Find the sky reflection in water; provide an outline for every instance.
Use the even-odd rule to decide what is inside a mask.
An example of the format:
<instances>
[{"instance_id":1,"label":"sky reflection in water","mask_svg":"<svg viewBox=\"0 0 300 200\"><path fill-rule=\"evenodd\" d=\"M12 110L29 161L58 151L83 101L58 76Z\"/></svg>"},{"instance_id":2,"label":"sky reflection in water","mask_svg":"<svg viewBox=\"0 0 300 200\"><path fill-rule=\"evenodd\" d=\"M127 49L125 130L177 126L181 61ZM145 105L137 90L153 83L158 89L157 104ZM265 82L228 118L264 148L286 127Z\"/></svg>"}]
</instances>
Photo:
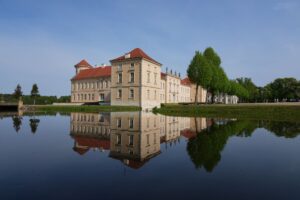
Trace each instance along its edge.
<instances>
[{"instance_id":1,"label":"sky reflection in water","mask_svg":"<svg viewBox=\"0 0 300 200\"><path fill-rule=\"evenodd\" d=\"M185 118L156 115L151 113L137 112L125 113L118 112L114 113L80 113L44 115L20 116L2 115L0 122L0 157L1 161L0 170L0 199L16 199L20 198L43 199L114 199L118 198L129 199L163 199L167 198L178 199L186 198L193 199L205 198L216 199L224 198L263 199L269 198L276 199L298 199L300 194L298 190L300 183L300 172L299 143L300 123L290 122L263 121L230 119Z\"/></svg>"}]
</instances>

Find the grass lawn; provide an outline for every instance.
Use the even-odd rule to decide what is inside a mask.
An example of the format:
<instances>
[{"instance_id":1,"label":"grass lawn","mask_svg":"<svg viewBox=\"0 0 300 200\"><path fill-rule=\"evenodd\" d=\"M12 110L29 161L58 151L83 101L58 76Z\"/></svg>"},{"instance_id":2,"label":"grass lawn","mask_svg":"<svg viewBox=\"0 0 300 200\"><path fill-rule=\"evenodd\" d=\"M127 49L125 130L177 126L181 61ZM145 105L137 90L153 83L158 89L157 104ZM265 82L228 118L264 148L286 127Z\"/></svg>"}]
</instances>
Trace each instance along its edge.
<instances>
[{"instance_id":1,"label":"grass lawn","mask_svg":"<svg viewBox=\"0 0 300 200\"><path fill-rule=\"evenodd\" d=\"M167 104L158 109L155 109L154 112L167 115L179 116L200 117L211 117L234 118L260 119L268 120L289 121L300 121L300 103L288 104L290 103L282 104L265 104L261 103L255 104L256 103L248 104L238 104L232 105L216 104L190 105L181 105Z\"/></svg>"}]
</instances>

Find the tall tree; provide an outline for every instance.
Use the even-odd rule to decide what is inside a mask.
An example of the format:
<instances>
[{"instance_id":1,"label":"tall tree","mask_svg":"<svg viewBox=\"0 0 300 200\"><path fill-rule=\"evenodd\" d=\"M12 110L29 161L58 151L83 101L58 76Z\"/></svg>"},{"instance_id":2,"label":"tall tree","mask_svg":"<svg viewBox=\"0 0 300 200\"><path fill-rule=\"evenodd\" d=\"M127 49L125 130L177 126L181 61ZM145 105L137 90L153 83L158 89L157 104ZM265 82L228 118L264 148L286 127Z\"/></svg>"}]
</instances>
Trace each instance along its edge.
<instances>
[{"instance_id":1,"label":"tall tree","mask_svg":"<svg viewBox=\"0 0 300 200\"><path fill-rule=\"evenodd\" d=\"M18 84L13 94L15 98L19 100L22 96L23 94L22 89L20 85L21 84Z\"/></svg>"},{"instance_id":2,"label":"tall tree","mask_svg":"<svg viewBox=\"0 0 300 200\"><path fill-rule=\"evenodd\" d=\"M212 96L212 102L214 102L215 96L216 94L220 92L223 93L227 92L228 88L228 80L227 76L225 72L221 66L221 59L217 53L215 52L213 48L209 47L207 48L206 48L203 54L209 64L210 67L212 72L212 79L208 88L208 89Z\"/></svg>"},{"instance_id":3,"label":"tall tree","mask_svg":"<svg viewBox=\"0 0 300 200\"><path fill-rule=\"evenodd\" d=\"M35 101L37 96L39 96L39 90L37 84L33 84L31 92L31 96L34 100L34 104L35 106Z\"/></svg>"},{"instance_id":4,"label":"tall tree","mask_svg":"<svg viewBox=\"0 0 300 200\"><path fill-rule=\"evenodd\" d=\"M200 84L203 88L207 89L209 87L212 77L212 72L208 62L207 62L205 57L198 51L196 51L194 56L187 70L187 74L191 82L195 84L196 85L195 104L199 103L198 102L198 91Z\"/></svg>"}]
</instances>

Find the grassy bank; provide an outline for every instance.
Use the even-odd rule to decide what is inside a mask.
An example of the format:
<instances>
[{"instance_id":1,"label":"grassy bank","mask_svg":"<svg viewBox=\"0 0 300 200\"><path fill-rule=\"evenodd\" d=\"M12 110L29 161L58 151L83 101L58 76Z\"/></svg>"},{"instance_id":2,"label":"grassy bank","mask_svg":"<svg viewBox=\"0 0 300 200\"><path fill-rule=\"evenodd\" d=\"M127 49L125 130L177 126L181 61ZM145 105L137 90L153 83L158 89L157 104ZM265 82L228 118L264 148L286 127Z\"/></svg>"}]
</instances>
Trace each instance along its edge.
<instances>
[{"instance_id":1,"label":"grassy bank","mask_svg":"<svg viewBox=\"0 0 300 200\"><path fill-rule=\"evenodd\" d=\"M184 116L195 117L193 116L202 117L214 117L231 118L254 119L276 120L281 121L300 121L300 104L280 104L282 105L274 104L248 104L226 105L176 105L166 105L154 111L155 112L166 115L180 116Z\"/></svg>"},{"instance_id":2,"label":"grassy bank","mask_svg":"<svg viewBox=\"0 0 300 200\"><path fill-rule=\"evenodd\" d=\"M138 107L134 106L60 106L46 105L48 106L41 105L37 105L35 106L28 106L28 110L31 111L53 112L120 112L133 111L137 111L142 110Z\"/></svg>"}]
</instances>

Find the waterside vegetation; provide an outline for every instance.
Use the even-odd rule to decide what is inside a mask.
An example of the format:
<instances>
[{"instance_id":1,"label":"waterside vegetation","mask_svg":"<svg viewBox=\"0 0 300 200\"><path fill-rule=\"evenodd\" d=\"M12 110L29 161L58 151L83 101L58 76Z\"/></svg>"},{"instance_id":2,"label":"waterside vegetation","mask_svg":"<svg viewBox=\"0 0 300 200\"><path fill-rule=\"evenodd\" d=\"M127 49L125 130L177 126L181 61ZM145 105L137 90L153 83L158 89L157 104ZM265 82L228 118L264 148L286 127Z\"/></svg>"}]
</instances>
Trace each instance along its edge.
<instances>
[{"instance_id":1,"label":"waterside vegetation","mask_svg":"<svg viewBox=\"0 0 300 200\"><path fill-rule=\"evenodd\" d=\"M214 104L192 105L166 104L159 108L154 109L154 112L166 115L178 116L199 117L214 117L229 118L250 119L265 120L288 121L300 121L300 103L272 103L267 104L263 103L248 103L244 104L229 105L221 104Z\"/></svg>"}]
</instances>

